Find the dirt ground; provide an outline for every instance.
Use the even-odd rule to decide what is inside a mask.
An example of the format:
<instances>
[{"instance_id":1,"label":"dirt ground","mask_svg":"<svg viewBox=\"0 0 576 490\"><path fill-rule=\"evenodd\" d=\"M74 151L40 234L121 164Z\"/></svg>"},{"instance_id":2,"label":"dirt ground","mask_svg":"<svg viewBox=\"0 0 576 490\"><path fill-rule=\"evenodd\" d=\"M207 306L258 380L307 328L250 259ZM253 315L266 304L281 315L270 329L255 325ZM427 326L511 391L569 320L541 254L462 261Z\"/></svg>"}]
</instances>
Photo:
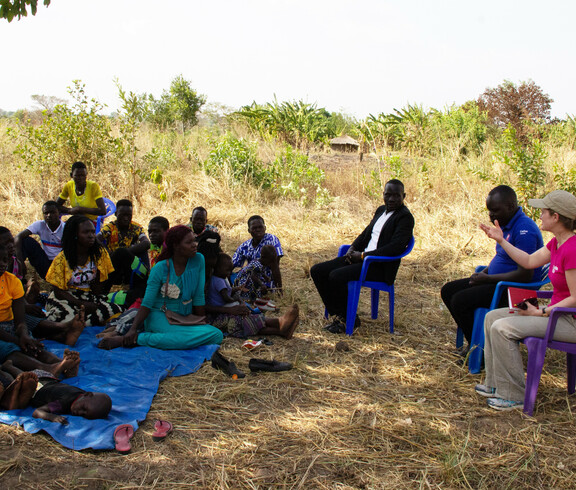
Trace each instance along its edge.
<instances>
[{"instance_id":1,"label":"dirt ground","mask_svg":"<svg viewBox=\"0 0 576 490\"><path fill-rule=\"evenodd\" d=\"M295 368L285 373L262 373L234 381L205 364L196 374L164 380L147 417L132 439L132 453L123 456L113 451L72 451L62 447L45 434L28 434L18 427L0 426L0 484L1 488L118 488L295 488L511 488L572 488L576 457L573 410L575 398L566 396L563 357L553 354L548 358L533 419L518 412L498 413L489 410L472 389L483 378L469 374L453 357L455 327L440 302L439 289L446 280L466 275L474 266L487 260L489 256L470 256L452 264L446 251L431 250L419 243L402 264L397 280L395 335L388 333L387 297L381 298L379 319L370 320L368 293L363 291L359 313L364 324L352 337L325 333L321 303L307 274L308 265L335 256L338 242L319 250L298 249L289 245L282 265L286 292L280 303L283 308L295 301L301 305L301 324L293 340L272 338L273 344L248 353L237 339L226 339L221 351L248 373L248 360L253 357L291 361ZM175 430L164 442L152 442L153 423L158 417L173 422ZM350 155L324 166L331 173L357 165L357 155Z\"/></svg>"}]
</instances>

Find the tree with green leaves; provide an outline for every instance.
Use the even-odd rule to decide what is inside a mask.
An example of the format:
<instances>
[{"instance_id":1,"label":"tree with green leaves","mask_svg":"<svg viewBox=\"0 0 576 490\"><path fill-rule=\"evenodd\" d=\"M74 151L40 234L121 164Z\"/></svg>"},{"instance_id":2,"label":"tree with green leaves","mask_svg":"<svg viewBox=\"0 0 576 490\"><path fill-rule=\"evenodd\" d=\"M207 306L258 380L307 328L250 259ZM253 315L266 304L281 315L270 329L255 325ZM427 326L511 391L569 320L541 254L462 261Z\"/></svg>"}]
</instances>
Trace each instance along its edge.
<instances>
[{"instance_id":1,"label":"tree with green leaves","mask_svg":"<svg viewBox=\"0 0 576 490\"><path fill-rule=\"evenodd\" d=\"M28 13L28 7L30 7L30 11L32 15L36 15L37 12L38 0L0 0L0 18L7 19L10 23L16 16L19 20L23 17L27 17ZM43 3L46 7L50 5L51 0L43 0Z\"/></svg>"},{"instance_id":2,"label":"tree with green leaves","mask_svg":"<svg viewBox=\"0 0 576 490\"><path fill-rule=\"evenodd\" d=\"M159 99L155 99L151 94L149 97L152 109L150 119L155 125L165 128L172 126L177 125L182 132L194 126L198 123L197 115L201 108L206 102L206 96L198 93L191 86L191 82L185 79L180 75L172 80L169 90L165 90Z\"/></svg>"},{"instance_id":3,"label":"tree with green leaves","mask_svg":"<svg viewBox=\"0 0 576 490\"><path fill-rule=\"evenodd\" d=\"M101 113L104 106L95 99L87 96L84 84L79 80L74 80L73 85L68 89L71 99L71 104L57 104L49 114L46 109L41 124L33 125L25 121L13 128L8 128L8 133L14 137L17 142L15 152L22 160L26 167L39 173L43 179L50 175L55 175L60 178L67 175L70 163L80 160L84 162L92 169L105 162L117 162L123 151L122 142L113 136L110 119Z\"/></svg>"}]
</instances>

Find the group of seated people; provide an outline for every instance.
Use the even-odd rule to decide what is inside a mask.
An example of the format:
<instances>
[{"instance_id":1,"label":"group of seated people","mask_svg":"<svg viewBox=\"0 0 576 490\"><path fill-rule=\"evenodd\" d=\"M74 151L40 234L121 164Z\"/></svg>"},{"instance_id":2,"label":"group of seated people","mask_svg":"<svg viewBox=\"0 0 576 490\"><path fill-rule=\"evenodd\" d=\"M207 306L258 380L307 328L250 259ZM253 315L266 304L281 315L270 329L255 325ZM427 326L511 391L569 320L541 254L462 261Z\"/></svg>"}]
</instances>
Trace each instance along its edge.
<instances>
[{"instance_id":1,"label":"group of seated people","mask_svg":"<svg viewBox=\"0 0 576 490\"><path fill-rule=\"evenodd\" d=\"M488 313L484 321L485 344L484 351L486 382L475 386L475 392L486 398L488 407L502 411L523 408L525 385L523 363L519 347L520 340L530 336L544 338L550 313L554 308L576 308L576 197L567 191L559 190L551 192L542 199L529 199L529 205L541 210L541 229L526 215L518 204L516 193L508 185L500 185L491 190L486 200L490 220L494 226L482 224L481 228L488 237L496 241L496 254L488 266L466 278L449 282L441 289L441 298L470 345L476 308L489 308L498 282L507 281L526 283L541 280L542 267L549 263L549 278L554 290L549 305L540 307L527 302L516 310L509 310L507 294L502 295L501 307ZM354 241L345 256L317 264L311 268L311 276L327 310L332 316L326 328L330 333L344 332L347 306L348 282L358 280L366 256L398 256L405 250L412 237L414 219L404 204L405 193L403 184L396 179L385 184L384 205L377 209L372 221ZM367 281L382 281L393 285L400 261L396 261L372 264L367 275ZM572 315L563 315L558 321L553 340L576 343L576 318ZM554 237L544 246L541 230L551 232ZM466 357L468 347L457 353ZM355 329L361 325L357 316Z\"/></svg>"},{"instance_id":2,"label":"group of seated people","mask_svg":"<svg viewBox=\"0 0 576 490\"><path fill-rule=\"evenodd\" d=\"M232 258L222 251L219 230L207 223L207 210L201 207L195 208L188 224L171 227L166 218L158 216L149 221L147 237L142 226L133 221L133 204L124 198L116 203L115 220L105 224L97 234L94 219L106 213L99 185L88 180L85 164L77 161L72 167L71 178L56 201L48 201L42 206L43 220L35 222L14 237L8 228L0 227L0 360L4 383L0 398L12 401L5 405L16 409L26 397L14 393L28 393L20 386L31 384L33 376L14 376L15 371L36 372L35 379L51 373L53 377L77 375L78 353L69 350L62 360L46 350L38 338L52 339L73 347L86 325L108 325L98 346L105 349L142 345L162 349L189 349L206 344L221 344L224 334L244 338L256 335L278 335L290 340L299 324L299 308L294 304L280 317L265 315L257 306L273 305L267 296L273 291L281 292L282 282L279 265L283 252L278 238L267 233L263 217L253 215L248 221L248 230L252 237L242 244ZM37 281L27 279L26 260L51 287L49 293L41 293ZM234 267L240 268L233 282L231 278ZM35 412L36 417L50 412L45 409ZM66 391L65 384L54 392ZM70 215L64 223L60 217ZM70 356L75 356L71 367Z\"/></svg>"},{"instance_id":3,"label":"group of seated people","mask_svg":"<svg viewBox=\"0 0 576 490\"><path fill-rule=\"evenodd\" d=\"M33 379L44 377L76 376L80 360L76 352L67 350L63 360L46 351L37 338L48 338L73 346L86 325L107 325L97 346L104 349L145 346L161 349L189 349L208 344L221 344L224 334L244 338L256 335L278 335L290 340L299 324L299 307L293 304L280 318L266 315L259 309L275 309L267 294L283 291L279 264L283 253L279 238L267 233L263 217L255 215L248 219L250 238L240 245L232 257L222 252L219 231L207 222L207 209L195 207L189 223L170 227L168 219L158 216L149 221L147 237L142 226L132 221L133 205L128 199L117 201L115 218L96 233L94 219L105 214L100 187L87 179L86 166L78 161L72 167L71 178L56 201L47 201L42 208L44 218L13 237L9 230L0 226L0 354L5 390L0 395L0 407L23 405ZM482 226L487 235L497 241L496 256L486 269L466 279L450 282L443 287L440 295L469 342L475 308L489 305L498 280L527 282L539 277L541 266L551 261L550 277L555 293L547 308L530 307L512 315L507 309L486 316L486 384L476 386L476 391L487 398L489 407L502 410L520 407L524 383L521 358L516 354L527 316L531 316L529 334L543 337L550 308L576 305L576 263L574 225L576 218L576 197L564 191L555 191L542 200L530 200L531 205L542 209L542 229L553 233L555 237L545 248L539 228L523 212L511 187L500 185L489 193L486 203L494 227ZM326 331L337 334L345 331L348 282L358 279L365 256L397 256L403 253L413 237L414 219L404 202L406 196L403 183L394 178L385 184L383 204L344 256L314 265L309 273L330 316ZM372 264L366 279L394 283L401 260ZM23 283L26 275L25 258L52 287L48 295L43 297L34 281ZM576 341L576 319L567 316L557 331L558 338ZM54 420L46 395L35 415ZM108 404L98 395L98 408L89 413L103 414ZM65 387L52 390L61 397ZM65 223L60 220L63 214L70 215ZM37 373L25 376L17 370Z\"/></svg>"}]
</instances>

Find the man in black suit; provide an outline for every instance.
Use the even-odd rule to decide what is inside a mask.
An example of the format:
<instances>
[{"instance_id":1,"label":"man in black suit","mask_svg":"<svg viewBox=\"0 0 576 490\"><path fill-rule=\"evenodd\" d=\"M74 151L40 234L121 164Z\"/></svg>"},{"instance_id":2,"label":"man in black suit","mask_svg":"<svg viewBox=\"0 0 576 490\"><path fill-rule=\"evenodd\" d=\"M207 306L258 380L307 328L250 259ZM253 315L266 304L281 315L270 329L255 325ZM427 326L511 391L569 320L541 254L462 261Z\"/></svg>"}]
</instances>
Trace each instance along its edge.
<instances>
[{"instance_id":1,"label":"man in black suit","mask_svg":"<svg viewBox=\"0 0 576 490\"><path fill-rule=\"evenodd\" d=\"M345 331L345 324L348 288L348 282L359 279L363 261L365 257L370 255L383 256L393 256L403 254L413 235L414 218L404 203L405 194L403 183L396 179L386 182L383 196L385 205L379 207L370 223L354 241L345 256L317 264L312 267L310 273L316 287L329 314L333 316L335 320L324 328L333 333L341 333ZM367 274L367 280L382 281L393 285L401 260L391 262L371 264ZM357 316L355 327L359 325L360 321Z\"/></svg>"}]
</instances>

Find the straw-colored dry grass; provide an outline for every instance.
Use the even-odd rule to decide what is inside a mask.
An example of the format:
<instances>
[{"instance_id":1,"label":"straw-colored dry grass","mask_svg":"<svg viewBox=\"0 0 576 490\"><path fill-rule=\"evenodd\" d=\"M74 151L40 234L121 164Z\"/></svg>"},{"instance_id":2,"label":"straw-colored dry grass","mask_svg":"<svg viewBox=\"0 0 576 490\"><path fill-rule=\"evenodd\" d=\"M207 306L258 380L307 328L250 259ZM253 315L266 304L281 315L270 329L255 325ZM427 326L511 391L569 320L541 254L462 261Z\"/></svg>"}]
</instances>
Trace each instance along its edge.
<instances>
[{"instance_id":1,"label":"straw-colored dry grass","mask_svg":"<svg viewBox=\"0 0 576 490\"><path fill-rule=\"evenodd\" d=\"M209 220L222 230L224 248L230 253L246 236L246 218L254 212L266 216L268 230L281 238L287 256L281 262L287 290L281 304L300 303L303 321L293 341L273 338L275 344L252 353L243 352L237 339L226 340L222 351L244 369L252 356L292 361L295 369L281 374L266 373L234 382L205 364L196 374L163 381L148 416L133 439L133 452L125 457L112 452L75 452L63 448L46 435L30 435L16 427L0 426L0 482L3 488L168 488L191 487L218 488L518 488L572 487L575 467L574 399L566 396L563 357L552 354L546 365L534 419L518 413L494 413L472 391L481 376L471 376L451 357L456 327L441 306L438 290L445 281L468 275L475 265L489 261L492 246L475 225L485 217L484 197L490 185L476 181L459 169L431 177L430 186L422 187L417 174L406 177L407 203L415 215L417 243L414 252L403 261L397 281L396 335L388 334L387 300L382 298L380 319L369 320L367 293L361 298L362 327L351 339L324 333L321 303L308 276L309 265L335 255L338 245L350 241L366 225L378 203L367 199L361 192L362 172L374 162L323 155L317 156L328 171L328 185L337 199L324 209L305 208L291 201L262 201L256 192L227 186L193 172L192 163L169 175L171 197L167 203L158 202L152 188L142 187L135 219L145 224L153 215L164 214L174 223L186 221L193 206L201 204L209 208ZM56 194L59 188L31 191L33 180L18 170L6 171L0 179L0 198L4 206L4 224L17 231L39 215L38 202ZM157 417L173 421L176 431L163 442L152 443L153 422ZM108 175L93 175L114 200L125 196Z\"/></svg>"}]
</instances>

